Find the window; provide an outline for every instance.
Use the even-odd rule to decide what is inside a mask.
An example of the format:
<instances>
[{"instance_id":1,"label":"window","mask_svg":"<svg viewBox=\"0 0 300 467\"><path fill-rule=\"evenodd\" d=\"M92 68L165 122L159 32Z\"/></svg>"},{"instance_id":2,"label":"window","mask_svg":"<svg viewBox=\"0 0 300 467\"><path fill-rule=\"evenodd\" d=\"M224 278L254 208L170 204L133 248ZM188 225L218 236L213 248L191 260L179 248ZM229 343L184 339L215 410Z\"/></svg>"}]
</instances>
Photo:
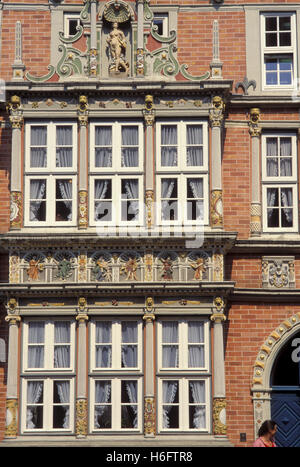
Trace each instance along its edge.
<instances>
[{"instance_id":1,"label":"window","mask_svg":"<svg viewBox=\"0 0 300 467\"><path fill-rule=\"evenodd\" d=\"M64 371L74 369L74 353L75 325L69 321L57 320L58 321L33 320L28 322L24 323L24 334L23 371L35 372L43 370Z\"/></svg>"},{"instance_id":2,"label":"window","mask_svg":"<svg viewBox=\"0 0 300 467\"><path fill-rule=\"evenodd\" d=\"M136 124L115 122L108 124L91 124L91 131L91 171L90 198L91 225L106 225L139 224L143 223L143 180L142 176L143 166L143 128L141 123Z\"/></svg>"},{"instance_id":3,"label":"window","mask_svg":"<svg viewBox=\"0 0 300 467\"><path fill-rule=\"evenodd\" d=\"M297 213L298 209L297 194L297 156L296 135L291 133L263 134L262 141L262 158L263 164L262 168L263 196L263 229L267 232L285 231L296 232L298 228Z\"/></svg>"},{"instance_id":4,"label":"window","mask_svg":"<svg viewBox=\"0 0 300 467\"><path fill-rule=\"evenodd\" d=\"M292 88L295 82L297 65L296 60L296 31L295 14L291 13L265 13L261 15L262 23L262 34L263 54L262 58L263 62L263 82L265 87L279 87Z\"/></svg>"},{"instance_id":5,"label":"window","mask_svg":"<svg viewBox=\"0 0 300 467\"><path fill-rule=\"evenodd\" d=\"M156 12L158 13L154 13L154 17L152 22L153 24L156 28L154 28L156 33L160 35L160 36L167 37L169 33L169 27L168 22L169 18L168 17L168 13L162 13Z\"/></svg>"},{"instance_id":6,"label":"window","mask_svg":"<svg viewBox=\"0 0 300 467\"><path fill-rule=\"evenodd\" d=\"M122 370L130 369L141 370L142 362L142 330L141 323L131 320L125 321L97 321L92 324L92 342L94 342L91 358L92 364L92 368L97 369L106 369L108 368Z\"/></svg>"},{"instance_id":7,"label":"window","mask_svg":"<svg viewBox=\"0 0 300 467\"><path fill-rule=\"evenodd\" d=\"M158 155L157 168L157 197L160 202L158 206L158 218L161 224L193 224L197 223L208 224L208 149L207 122L199 121L190 122L183 121L179 122L158 122L157 127L157 151Z\"/></svg>"},{"instance_id":8,"label":"window","mask_svg":"<svg viewBox=\"0 0 300 467\"><path fill-rule=\"evenodd\" d=\"M73 431L74 419L74 403L71 402L74 400L74 385L72 379L41 378L32 380L23 378L22 384L22 396L23 400L22 409L22 432L35 431Z\"/></svg>"},{"instance_id":9,"label":"window","mask_svg":"<svg viewBox=\"0 0 300 467\"><path fill-rule=\"evenodd\" d=\"M25 203L25 225L41 226L46 225L60 225L64 226L76 224L76 211L75 207L76 193L77 149L76 142L77 138L76 131L76 125L71 123L51 123L39 124L27 123L26 128L26 149L25 172L25 200L29 201Z\"/></svg>"},{"instance_id":10,"label":"window","mask_svg":"<svg viewBox=\"0 0 300 467\"><path fill-rule=\"evenodd\" d=\"M141 431L142 421L142 390L141 379L129 377L127 378L95 379L93 382L92 399L92 404L91 431L103 431L111 430L115 431L126 430L136 430Z\"/></svg>"},{"instance_id":11,"label":"window","mask_svg":"<svg viewBox=\"0 0 300 467\"><path fill-rule=\"evenodd\" d=\"M80 13L72 13L64 15L64 35L66 38L70 38L74 36L78 33L79 29L82 24L80 20Z\"/></svg>"}]
</instances>

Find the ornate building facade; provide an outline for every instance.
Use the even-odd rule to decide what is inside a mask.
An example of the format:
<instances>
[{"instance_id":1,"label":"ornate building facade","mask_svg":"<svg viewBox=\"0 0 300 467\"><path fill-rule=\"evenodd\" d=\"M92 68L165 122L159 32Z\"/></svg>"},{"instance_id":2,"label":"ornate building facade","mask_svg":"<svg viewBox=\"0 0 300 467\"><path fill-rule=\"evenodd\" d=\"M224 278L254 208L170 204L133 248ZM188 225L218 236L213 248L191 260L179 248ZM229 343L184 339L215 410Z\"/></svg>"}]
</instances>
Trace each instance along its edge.
<instances>
[{"instance_id":1,"label":"ornate building facade","mask_svg":"<svg viewBox=\"0 0 300 467\"><path fill-rule=\"evenodd\" d=\"M74 443L103 445L250 446L263 419L275 418L279 425L278 444L298 445L300 432L299 394L300 374L295 340L300 333L299 184L298 156L300 119L299 69L300 6L292 2L191 1L57 0L4 0L0 2L1 46L0 70L6 97L0 105L0 287L1 309L0 338L0 437L5 445Z\"/></svg>"}]
</instances>

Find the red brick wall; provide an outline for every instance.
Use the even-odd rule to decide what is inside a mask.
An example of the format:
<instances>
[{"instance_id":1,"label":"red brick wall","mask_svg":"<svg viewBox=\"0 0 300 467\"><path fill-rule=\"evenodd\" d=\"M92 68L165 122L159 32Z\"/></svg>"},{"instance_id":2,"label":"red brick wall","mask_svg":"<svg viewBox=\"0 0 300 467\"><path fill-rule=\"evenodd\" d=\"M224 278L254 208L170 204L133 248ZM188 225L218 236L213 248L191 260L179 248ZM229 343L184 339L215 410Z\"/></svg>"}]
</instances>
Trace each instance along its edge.
<instances>
[{"instance_id":1,"label":"red brick wall","mask_svg":"<svg viewBox=\"0 0 300 467\"><path fill-rule=\"evenodd\" d=\"M6 389L7 367L7 362L5 363L0 362L0 441L4 436L5 427L6 409ZM0 306L0 338L4 339L6 344L6 359L7 361L8 343L8 328L7 324L4 319L6 312L3 306Z\"/></svg>"}]
</instances>

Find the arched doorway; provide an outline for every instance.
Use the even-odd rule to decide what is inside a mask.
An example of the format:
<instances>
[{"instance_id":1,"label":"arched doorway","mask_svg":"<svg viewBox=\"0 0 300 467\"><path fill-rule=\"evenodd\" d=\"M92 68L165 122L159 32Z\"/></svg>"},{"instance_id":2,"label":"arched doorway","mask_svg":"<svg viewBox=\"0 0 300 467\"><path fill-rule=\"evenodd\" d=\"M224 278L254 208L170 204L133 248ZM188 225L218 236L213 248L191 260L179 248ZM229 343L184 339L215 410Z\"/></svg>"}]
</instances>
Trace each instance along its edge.
<instances>
[{"instance_id":1,"label":"arched doorway","mask_svg":"<svg viewBox=\"0 0 300 467\"><path fill-rule=\"evenodd\" d=\"M271 399L271 418L277 422L278 426L278 431L276 435L276 442L278 446L287 447L300 447L300 330L290 338L281 348L274 362L270 377Z\"/></svg>"}]
</instances>

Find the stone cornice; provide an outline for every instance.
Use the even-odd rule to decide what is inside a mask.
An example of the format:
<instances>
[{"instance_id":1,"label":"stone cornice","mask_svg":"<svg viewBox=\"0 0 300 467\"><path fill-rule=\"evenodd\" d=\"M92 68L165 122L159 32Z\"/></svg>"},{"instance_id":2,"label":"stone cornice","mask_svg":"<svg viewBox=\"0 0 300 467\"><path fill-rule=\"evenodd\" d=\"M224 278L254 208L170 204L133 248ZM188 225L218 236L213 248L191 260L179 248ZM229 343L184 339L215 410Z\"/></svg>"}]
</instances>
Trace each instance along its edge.
<instances>
[{"instance_id":1,"label":"stone cornice","mask_svg":"<svg viewBox=\"0 0 300 467\"><path fill-rule=\"evenodd\" d=\"M240 254L242 253L251 255L256 254L278 254L282 255L291 254L300 254L300 235L291 235L290 238L282 239L282 235L281 238L275 238L271 236L263 236L258 239L257 238L241 240L236 240L234 245L230 252L230 253L235 254Z\"/></svg>"},{"instance_id":2,"label":"stone cornice","mask_svg":"<svg viewBox=\"0 0 300 467\"><path fill-rule=\"evenodd\" d=\"M260 303L265 300L269 303L288 303L292 302L299 303L300 293L300 289L280 289L276 288L272 289L270 288L266 289L260 288L235 288L230 295L228 299L230 303L235 302L256 302Z\"/></svg>"}]
</instances>

